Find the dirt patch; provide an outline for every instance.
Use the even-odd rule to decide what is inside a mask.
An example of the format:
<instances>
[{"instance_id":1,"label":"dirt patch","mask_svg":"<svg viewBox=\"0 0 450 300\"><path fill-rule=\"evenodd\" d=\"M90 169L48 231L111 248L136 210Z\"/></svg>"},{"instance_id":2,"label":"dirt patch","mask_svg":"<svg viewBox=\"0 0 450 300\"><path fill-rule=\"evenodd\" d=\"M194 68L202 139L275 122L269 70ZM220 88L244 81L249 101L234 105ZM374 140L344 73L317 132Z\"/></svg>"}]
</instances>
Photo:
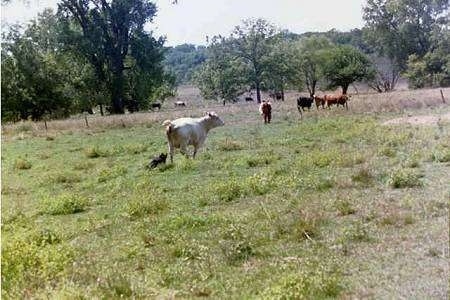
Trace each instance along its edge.
<instances>
[{"instance_id":1,"label":"dirt patch","mask_svg":"<svg viewBox=\"0 0 450 300\"><path fill-rule=\"evenodd\" d=\"M450 120L450 111L449 113L437 115L429 115L411 116L398 118L390 120L383 122L383 125L397 125L401 124L422 125L433 125L437 124L441 122L449 122Z\"/></svg>"}]
</instances>

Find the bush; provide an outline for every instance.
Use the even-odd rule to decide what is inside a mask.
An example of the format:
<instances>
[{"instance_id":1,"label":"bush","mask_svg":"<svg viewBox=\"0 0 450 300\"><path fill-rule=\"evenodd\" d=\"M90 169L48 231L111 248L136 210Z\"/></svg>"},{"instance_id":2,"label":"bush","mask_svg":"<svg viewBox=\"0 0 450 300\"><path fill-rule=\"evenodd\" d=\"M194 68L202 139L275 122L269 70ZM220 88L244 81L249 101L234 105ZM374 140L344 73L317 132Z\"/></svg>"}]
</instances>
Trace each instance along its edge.
<instances>
[{"instance_id":1,"label":"bush","mask_svg":"<svg viewBox=\"0 0 450 300\"><path fill-rule=\"evenodd\" d=\"M273 190L276 185L272 176L268 174L261 173L259 174L255 174L247 179L245 183L247 188L248 188L250 193L257 195L263 195Z\"/></svg>"},{"instance_id":2,"label":"bush","mask_svg":"<svg viewBox=\"0 0 450 300\"><path fill-rule=\"evenodd\" d=\"M225 138L227 139L218 142L218 149L221 151L235 151L244 149L243 145L239 142Z\"/></svg>"},{"instance_id":3,"label":"bush","mask_svg":"<svg viewBox=\"0 0 450 300\"><path fill-rule=\"evenodd\" d=\"M343 216L353 214L356 212L356 209L352 207L351 203L347 200L341 200L336 202L336 207L341 215Z\"/></svg>"},{"instance_id":4,"label":"bush","mask_svg":"<svg viewBox=\"0 0 450 300\"><path fill-rule=\"evenodd\" d=\"M256 254L253 243L252 244L251 239L244 231L244 229L237 225L232 224L226 231L224 235L225 239L220 241L220 245L224 255L229 263L233 264L241 262L247 260Z\"/></svg>"},{"instance_id":5,"label":"bush","mask_svg":"<svg viewBox=\"0 0 450 300\"><path fill-rule=\"evenodd\" d=\"M390 174L388 181L389 186L393 187L394 188L399 188L418 187L423 185L422 180L421 182L420 177L422 176L410 169L397 169Z\"/></svg>"},{"instance_id":6,"label":"bush","mask_svg":"<svg viewBox=\"0 0 450 300\"><path fill-rule=\"evenodd\" d=\"M337 298L344 288L342 281L342 276L336 267L326 265L322 262L307 260L302 263L302 269L296 274L285 275L273 286L265 290L262 298L267 299L328 299Z\"/></svg>"},{"instance_id":7,"label":"bush","mask_svg":"<svg viewBox=\"0 0 450 300\"><path fill-rule=\"evenodd\" d=\"M17 293L29 288L34 284L41 284L57 278L64 270L66 266L69 266L75 255L73 249L65 244L61 244L56 240L45 236L40 240L22 236L18 238L13 238L3 239L1 267L2 271L2 295L7 295L9 292L17 298Z\"/></svg>"},{"instance_id":8,"label":"bush","mask_svg":"<svg viewBox=\"0 0 450 300\"><path fill-rule=\"evenodd\" d=\"M364 185L368 185L372 182L373 178L373 176L370 171L366 168L360 168L356 173L351 176L352 180L352 181L360 183Z\"/></svg>"},{"instance_id":9,"label":"bush","mask_svg":"<svg viewBox=\"0 0 450 300\"><path fill-rule=\"evenodd\" d=\"M77 195L69 194L63 194L56 197L45 197L42 199L40 204L42 212L47 214L54 215L63 215L76 213L84 211L86 207L88 202L86 198Z\"/></svg>"},{"instance_id":10,"label":"bush","mask_svg":"<svg viewBox=\"0 0 450 300\"><path fill-rule=\"evenodd\" d=\"M31 162L23 158L17 158L14 163L14 168L20 170L30 169L32 166Z\"/></svg>"},{"instance_id":11,"label":"bush","mask_svg":"<svg viewBox=\"0 0 450 300\"><path fill-rule=\"evenodd\" d=\"M436 151L432 153L431 157L432 161L437 162L441 162L439 163L446 162L450 162L450 150L444 150L442 151Z\"/></svg>"},{"instance_id":12,"label":"bush","mask_svg":"<svg viewBox=\"0 0 450 300\"><path fill-rule=\"evenodd\" d=\"M214 185L211 191L209 191L209 194L213 194L213 197L218 200L221 201L229 202L241 197L241 196L245 195L245 192L243 187L241 183L239 183L236 179L232 178L231 178L224 182L218 182L214 183Z\"/></svg>"},{"instance_id":13,"label":"bush","mask_svg":"<svg viewBox=\"0 0 450 300\"><path fill-rule=\"evenodd\" d=\"M131 217L136 218L140 217L153 215L157 215L168 208L168 203L165 198L157 193L151 193L149 194L136 194L129 200L126 203L125 209L127 214Z\"/></svg>"},{"instance_id":14,"label":"bush","mask_svg":"<svg viewBox=\"0 0 450 300\"><path fill-rule=\"evenodd\" d=\"M107 152L102 150L97 146L90 146L92 147L85 148L84 152L87 158L93 158L104 157L108 155L108 153Z\"/></svg>"}]
</instances>

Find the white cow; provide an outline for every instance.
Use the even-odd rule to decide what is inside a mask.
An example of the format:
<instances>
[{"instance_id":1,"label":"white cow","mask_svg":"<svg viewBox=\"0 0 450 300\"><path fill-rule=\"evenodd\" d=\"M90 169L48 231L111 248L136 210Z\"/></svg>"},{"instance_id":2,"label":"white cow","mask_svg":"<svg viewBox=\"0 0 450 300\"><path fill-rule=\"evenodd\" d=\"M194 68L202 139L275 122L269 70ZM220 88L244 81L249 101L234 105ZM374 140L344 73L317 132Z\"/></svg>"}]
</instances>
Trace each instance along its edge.
<instances>
[{"instance_id":1,"label":"white cow","mask_svg":"<svg viewBox=\"0 0 450 300\"><path fill-rule=\"evenodd\" d=\"M174 148L180 148L181 153L188 156L187 150L187 146L191 144L194 148L193 157L194 159L198 150L203 144L209 131L210 130L216 127L223 126L224 123L215 112L207 112L204 117L198 118L180 118L172 121L168 120L164 121L162 125L166 127L166 134L167 134L169 150L171 162L173 162Z\"/></svg>"}]
</instances>

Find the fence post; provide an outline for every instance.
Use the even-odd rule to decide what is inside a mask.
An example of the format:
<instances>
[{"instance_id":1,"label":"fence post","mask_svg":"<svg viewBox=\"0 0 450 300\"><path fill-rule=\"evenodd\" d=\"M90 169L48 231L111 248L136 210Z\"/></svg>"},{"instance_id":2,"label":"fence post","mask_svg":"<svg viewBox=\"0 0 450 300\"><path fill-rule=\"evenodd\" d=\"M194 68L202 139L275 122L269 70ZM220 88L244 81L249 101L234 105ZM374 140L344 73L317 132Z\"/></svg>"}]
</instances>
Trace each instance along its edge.
<instances>
[{"instance_id":1,"label":"fence post","mask_svg":"<svg viewBox=\"0 0 450 300\"><path fill-rule=\"evenodd\" d=\"M44 119L44 123L45 129L47 132L48 130L46 119Z\"/></svg>"},{"instance_id":2,"label":"fence post","mask_svg":"<svg viewBox=\"0 0 450 300\"><path fill-rule=\"evenodd\" d=\"M87 117L85 114L85 121L86 127L90 128L89 127L88 120L87 121Z\"/></svg>"},{"instance_id":3,"label":"fence post","mask_svg":"<svg viewBox=\"0 0 450 300\"><path fill-rule=\"evenodd\" d=\"M444 103L446 103L445 100L442 89L440 89L440 92L443 104Z\"/></svg>"}]
</instances>

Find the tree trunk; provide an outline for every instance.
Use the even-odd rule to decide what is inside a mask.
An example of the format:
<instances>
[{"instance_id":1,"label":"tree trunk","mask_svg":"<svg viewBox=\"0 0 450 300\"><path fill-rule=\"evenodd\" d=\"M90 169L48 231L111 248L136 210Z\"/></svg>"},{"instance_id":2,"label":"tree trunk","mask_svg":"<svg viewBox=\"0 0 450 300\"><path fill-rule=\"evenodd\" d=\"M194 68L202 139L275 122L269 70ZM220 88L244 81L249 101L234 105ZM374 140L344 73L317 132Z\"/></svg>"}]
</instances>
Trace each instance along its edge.
<instances>
[{"instance_id":1,"label":"tree trunk","mask_svg":"<svg viewBox=\"0 0 450 300\"><path fill-rule=\"evenodd\" d=\"M349 84L346 84L342 85L342 92L344 95L347 94L347 89L348 91Z\"/></svg>"},{"instance_id":2,"label":"tree trunk","mask_svg":"<svg viewBox=\"0 0 450 300\"><path fill-rule=\"evenodd\" d=\"M100 110L101 116L104 116L103 105L103 104L98 105L100 106Z\"/></svg>"},{"instance_id":3,"label":"tree trunk","mask_svg":"<svg viewBox=\"0 0 450 300\"><path fill-rule=\"evenodd\" d=\"M256 81L256 87L257 99L257 103L261 103L261 97L260 86L260 82L258 81Z\"/></svg>"},{"instance_id":4,"label":"tree trunk","mask_svg":"<svg viewBox=\"0 0 450 300\"><path fill-rule=\"evenodd\" d=\"M317 81L315 80L313 80L311 86L310 92L310 96L312 99L315 94L315 91L317 83Z\"/></svg>"},{"instance_id":5,"label":"tree trunk","mask_svg":"<svg viewBox=\"0 0 450 300\"><path fill-rule=\"evenodd\" d=\"M281 91L281 100L284 101L285 99L284 89L282 86Z\"/></svg>"},{"instance_id":6,"label":"tree trunk","mask_svg":"<svg viewBox=\"0 0 450 300\"><path fill-rule=\"evenodd\" d=\"M120 70L120 69L113 72L113 77L111 90L112 112L114 114L124 114L123 96L124 94L124 83L123 70Z\"/></svg>"}]
</instances>

